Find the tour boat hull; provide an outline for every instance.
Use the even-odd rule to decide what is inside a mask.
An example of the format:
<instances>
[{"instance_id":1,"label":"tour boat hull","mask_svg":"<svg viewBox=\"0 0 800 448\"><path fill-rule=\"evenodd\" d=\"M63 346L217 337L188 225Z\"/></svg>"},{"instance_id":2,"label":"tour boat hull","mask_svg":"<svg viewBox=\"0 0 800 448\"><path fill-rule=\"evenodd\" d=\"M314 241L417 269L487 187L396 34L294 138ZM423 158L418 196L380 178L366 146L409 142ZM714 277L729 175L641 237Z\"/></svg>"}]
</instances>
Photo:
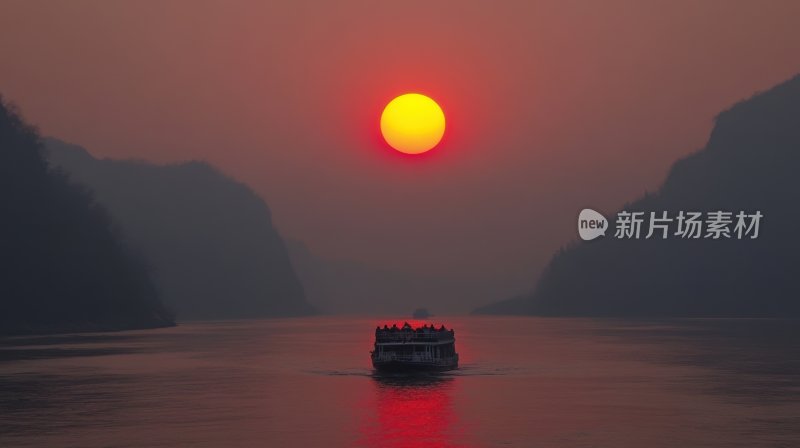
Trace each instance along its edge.
<instances>
[{"instance_id":1,"label":"tour boat hull","mask_svg":"<svg viewBox=\"0 0 800 448\"><path fill-rule=\"evenodd\" d=\"M402 327L384 325L375 329L375 341L371 355L372 364L377 371L388 372L446 371L458 368L458 354L455 348L455 333L453 329L447 330L443 325L438 328L426 325L415 328L406 322Z\"/></svg>"},{"instance_id":2,"label":"tour boat hull","mask_svg":"<svg viewBox=\"0 0 800 448\"><path fill-rule=\"evenodd\" d=\"M377 361L373 360L373 366L377 371L386 372L439 372L457 369L458 365L457 359L451 362L442 363L422 362L400 361L396 360L388 361Z\"/></svg>"}]
</instances>

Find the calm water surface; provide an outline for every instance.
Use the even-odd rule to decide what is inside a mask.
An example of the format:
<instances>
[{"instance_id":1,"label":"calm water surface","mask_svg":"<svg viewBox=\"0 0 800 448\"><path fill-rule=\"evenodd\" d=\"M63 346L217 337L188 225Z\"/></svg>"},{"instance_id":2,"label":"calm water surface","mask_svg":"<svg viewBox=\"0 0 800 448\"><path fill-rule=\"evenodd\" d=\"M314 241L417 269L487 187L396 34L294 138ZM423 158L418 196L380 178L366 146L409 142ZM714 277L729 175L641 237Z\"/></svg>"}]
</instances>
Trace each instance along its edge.
<instances>
[{"instance_id":1,"label":"calm water surface","mask_svg":"<svg viewBox=\"0 0 800 448\"><path fill-rule=\"evenodd\" d=\"M242 446L279 447L701 447L800 446L800 332L797 321L755 320L700 320L632 321L583 319L487 318L431 319L455 327L462 368L446 375L416 377L378 376L372 372L368 355L379 318L325 318L189 323L176 328L116 333L0 339L0 447L101 447Z\"/></svg>"}]
</instances>

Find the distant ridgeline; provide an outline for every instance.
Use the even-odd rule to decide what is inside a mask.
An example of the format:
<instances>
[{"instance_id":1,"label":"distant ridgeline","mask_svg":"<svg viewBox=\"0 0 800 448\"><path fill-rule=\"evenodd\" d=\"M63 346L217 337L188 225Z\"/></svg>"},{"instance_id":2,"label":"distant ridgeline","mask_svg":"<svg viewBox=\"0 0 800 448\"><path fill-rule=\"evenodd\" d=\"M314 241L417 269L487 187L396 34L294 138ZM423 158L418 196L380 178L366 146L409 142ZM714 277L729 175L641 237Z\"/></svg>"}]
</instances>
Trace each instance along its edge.
<instances>
[{"instance_id":1,"label":"distant ridgeline","mask_svg":"<svg viewBox=\"0 0 800 448\"><path fill-rule=\"evenodd\" d=\"M43 145L36 131L24 122L14 109L0 99L0 234L0 334L72 331L113 330L167 326L175 324L171 314L163 307L144 263L124 246L105 209L96 203L88 189L72 182L61 171L50 168L42 155Z\"/></svg>"},{"instance_id":2,"label":"distant ridgeline","mask_svg":"<svg viewBox=\"0 0 800 448\"><path fill-rule=\"evenodd\" d=\"M587 316L716 316L779 317L800 316L800 140L800 80L799 76L736 105L720 114L705 148L675 163L661 189L624 207L627 211L667 212L674 217L678 211L712 211L717 210L763 212L758 239L683 239L674 236L666 239L615 239L612 232L597 240L570 244L554 256L531 295L479 308L476 313ZM606 214L612 222L616 215Z\"/></svg>"},{"instance_id":3,"label":"distant ridgeline","mask_svg":"<svg viewBox=\"0 0 800 448\"><path fill-rule=\"evenodd\" d=\"M313 309L305 300L303 288L291 266L283 240L272 224L270 211L264 201L247 186L225 176L205 162L192 162L161 166L138 161L98 160L91 156L85 149L56 140L47 139L50 161L61 167L73 177L94 188L99 202L106 206L128 236L152 265L154 278L166 303L175 309L179 318L201 319L303 315L312 313Z\"/></svg>"}]
</instances>

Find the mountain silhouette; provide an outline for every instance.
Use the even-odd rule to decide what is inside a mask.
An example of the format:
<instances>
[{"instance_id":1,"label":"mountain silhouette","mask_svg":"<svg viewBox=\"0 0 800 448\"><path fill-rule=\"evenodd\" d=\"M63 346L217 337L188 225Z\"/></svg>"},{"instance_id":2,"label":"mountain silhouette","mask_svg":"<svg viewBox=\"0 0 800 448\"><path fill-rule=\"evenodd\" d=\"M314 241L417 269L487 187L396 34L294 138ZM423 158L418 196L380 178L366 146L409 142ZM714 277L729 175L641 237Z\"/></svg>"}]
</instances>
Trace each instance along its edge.
<instances>
[{"instance_id":1,"label":"mountain silhouette","mask_svg":"<svg viewBox=\"0 0 800 448\"><path fill-rule=\"evenodd\" d=\"M266 203L247 186L224 175L207 163L195 161L161 166L140 161L96 159L83 148L53 139L47 139L50 161L61 167L75 178L95 189L98 201L105 205L120 224L125 233L141 250L153 267L154 279L166 302L175 309L180 319L207 319L304 315L313 313L313 309L305 300L303 288L290 263L283 240L272 224L270 211Z\"/></svg>"},{"instance_id":2,"label":"mountain silhouette","mask_svg":"<svg viewBox=\"0 0 800 448\"><path fill-rule=\"evenodd\" d=\"M797 228L800 217L800 188L797 174L800 167L800 75L719 113L705 148L675 163L661 189L622 207L627 211L658 212L667 211L673 218L681 211L700 211L706 213L716 211L762 213L759 238L685 239L672 235L665 239L616 239L610 231L606 237L594 241L570 243L553 257L532 293L478 309L476 313L588 316L694 316L777 317L800 316L800 233ZM611 222L617 216L606 214Z\"/></svg>"},{"instance_id":3,"label":"mountain silhouette","mask_svg":"<svg viewBox=\"0 0 800 448\"><path fill-rule=\"evenodd\" d=\"M145 264L124 245L105 208L97 203L89 189L73 182L61 171L51 168L43 156L43 143L36 130L24 122L17 110L0 98L0 206L2 210L0 222L0 334L20 333L111 330L158 327L174 325L172 315L162 305Z\"/></svg>"}]
</instances>

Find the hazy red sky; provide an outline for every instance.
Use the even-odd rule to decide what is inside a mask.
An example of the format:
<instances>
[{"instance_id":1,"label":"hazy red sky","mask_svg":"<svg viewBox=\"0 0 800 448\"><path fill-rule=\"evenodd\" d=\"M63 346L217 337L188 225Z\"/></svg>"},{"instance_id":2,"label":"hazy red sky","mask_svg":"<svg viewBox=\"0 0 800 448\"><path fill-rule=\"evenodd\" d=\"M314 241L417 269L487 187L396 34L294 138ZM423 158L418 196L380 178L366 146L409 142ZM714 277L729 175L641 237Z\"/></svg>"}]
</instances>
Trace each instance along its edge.
<instances>
[{"instance_id":1,"label":"hazy red sky","mask_svg":"<svg viewBox=\"0 0 800 448\"><path fill-rule=\"evenodd\" d=\"M558 1L348 2L54 1L0 1L0 90L47 134L77 143L99 156L143 158L159 162L205 159L254 187L270 203L276 224L285 235L304 241L321 256L367 262L408 271L487 279L517 289L530 284L556 248L575 236L576 212L585 205L610 211L661 183L671 162L703 145L716 113L736 101L800 72L800 1ZM438 99L447 114L448 130L443 145L428 157L413 161L393 154L379 141L379 111L394 95L417 90Z\"/></svg>"}]
</instances>

